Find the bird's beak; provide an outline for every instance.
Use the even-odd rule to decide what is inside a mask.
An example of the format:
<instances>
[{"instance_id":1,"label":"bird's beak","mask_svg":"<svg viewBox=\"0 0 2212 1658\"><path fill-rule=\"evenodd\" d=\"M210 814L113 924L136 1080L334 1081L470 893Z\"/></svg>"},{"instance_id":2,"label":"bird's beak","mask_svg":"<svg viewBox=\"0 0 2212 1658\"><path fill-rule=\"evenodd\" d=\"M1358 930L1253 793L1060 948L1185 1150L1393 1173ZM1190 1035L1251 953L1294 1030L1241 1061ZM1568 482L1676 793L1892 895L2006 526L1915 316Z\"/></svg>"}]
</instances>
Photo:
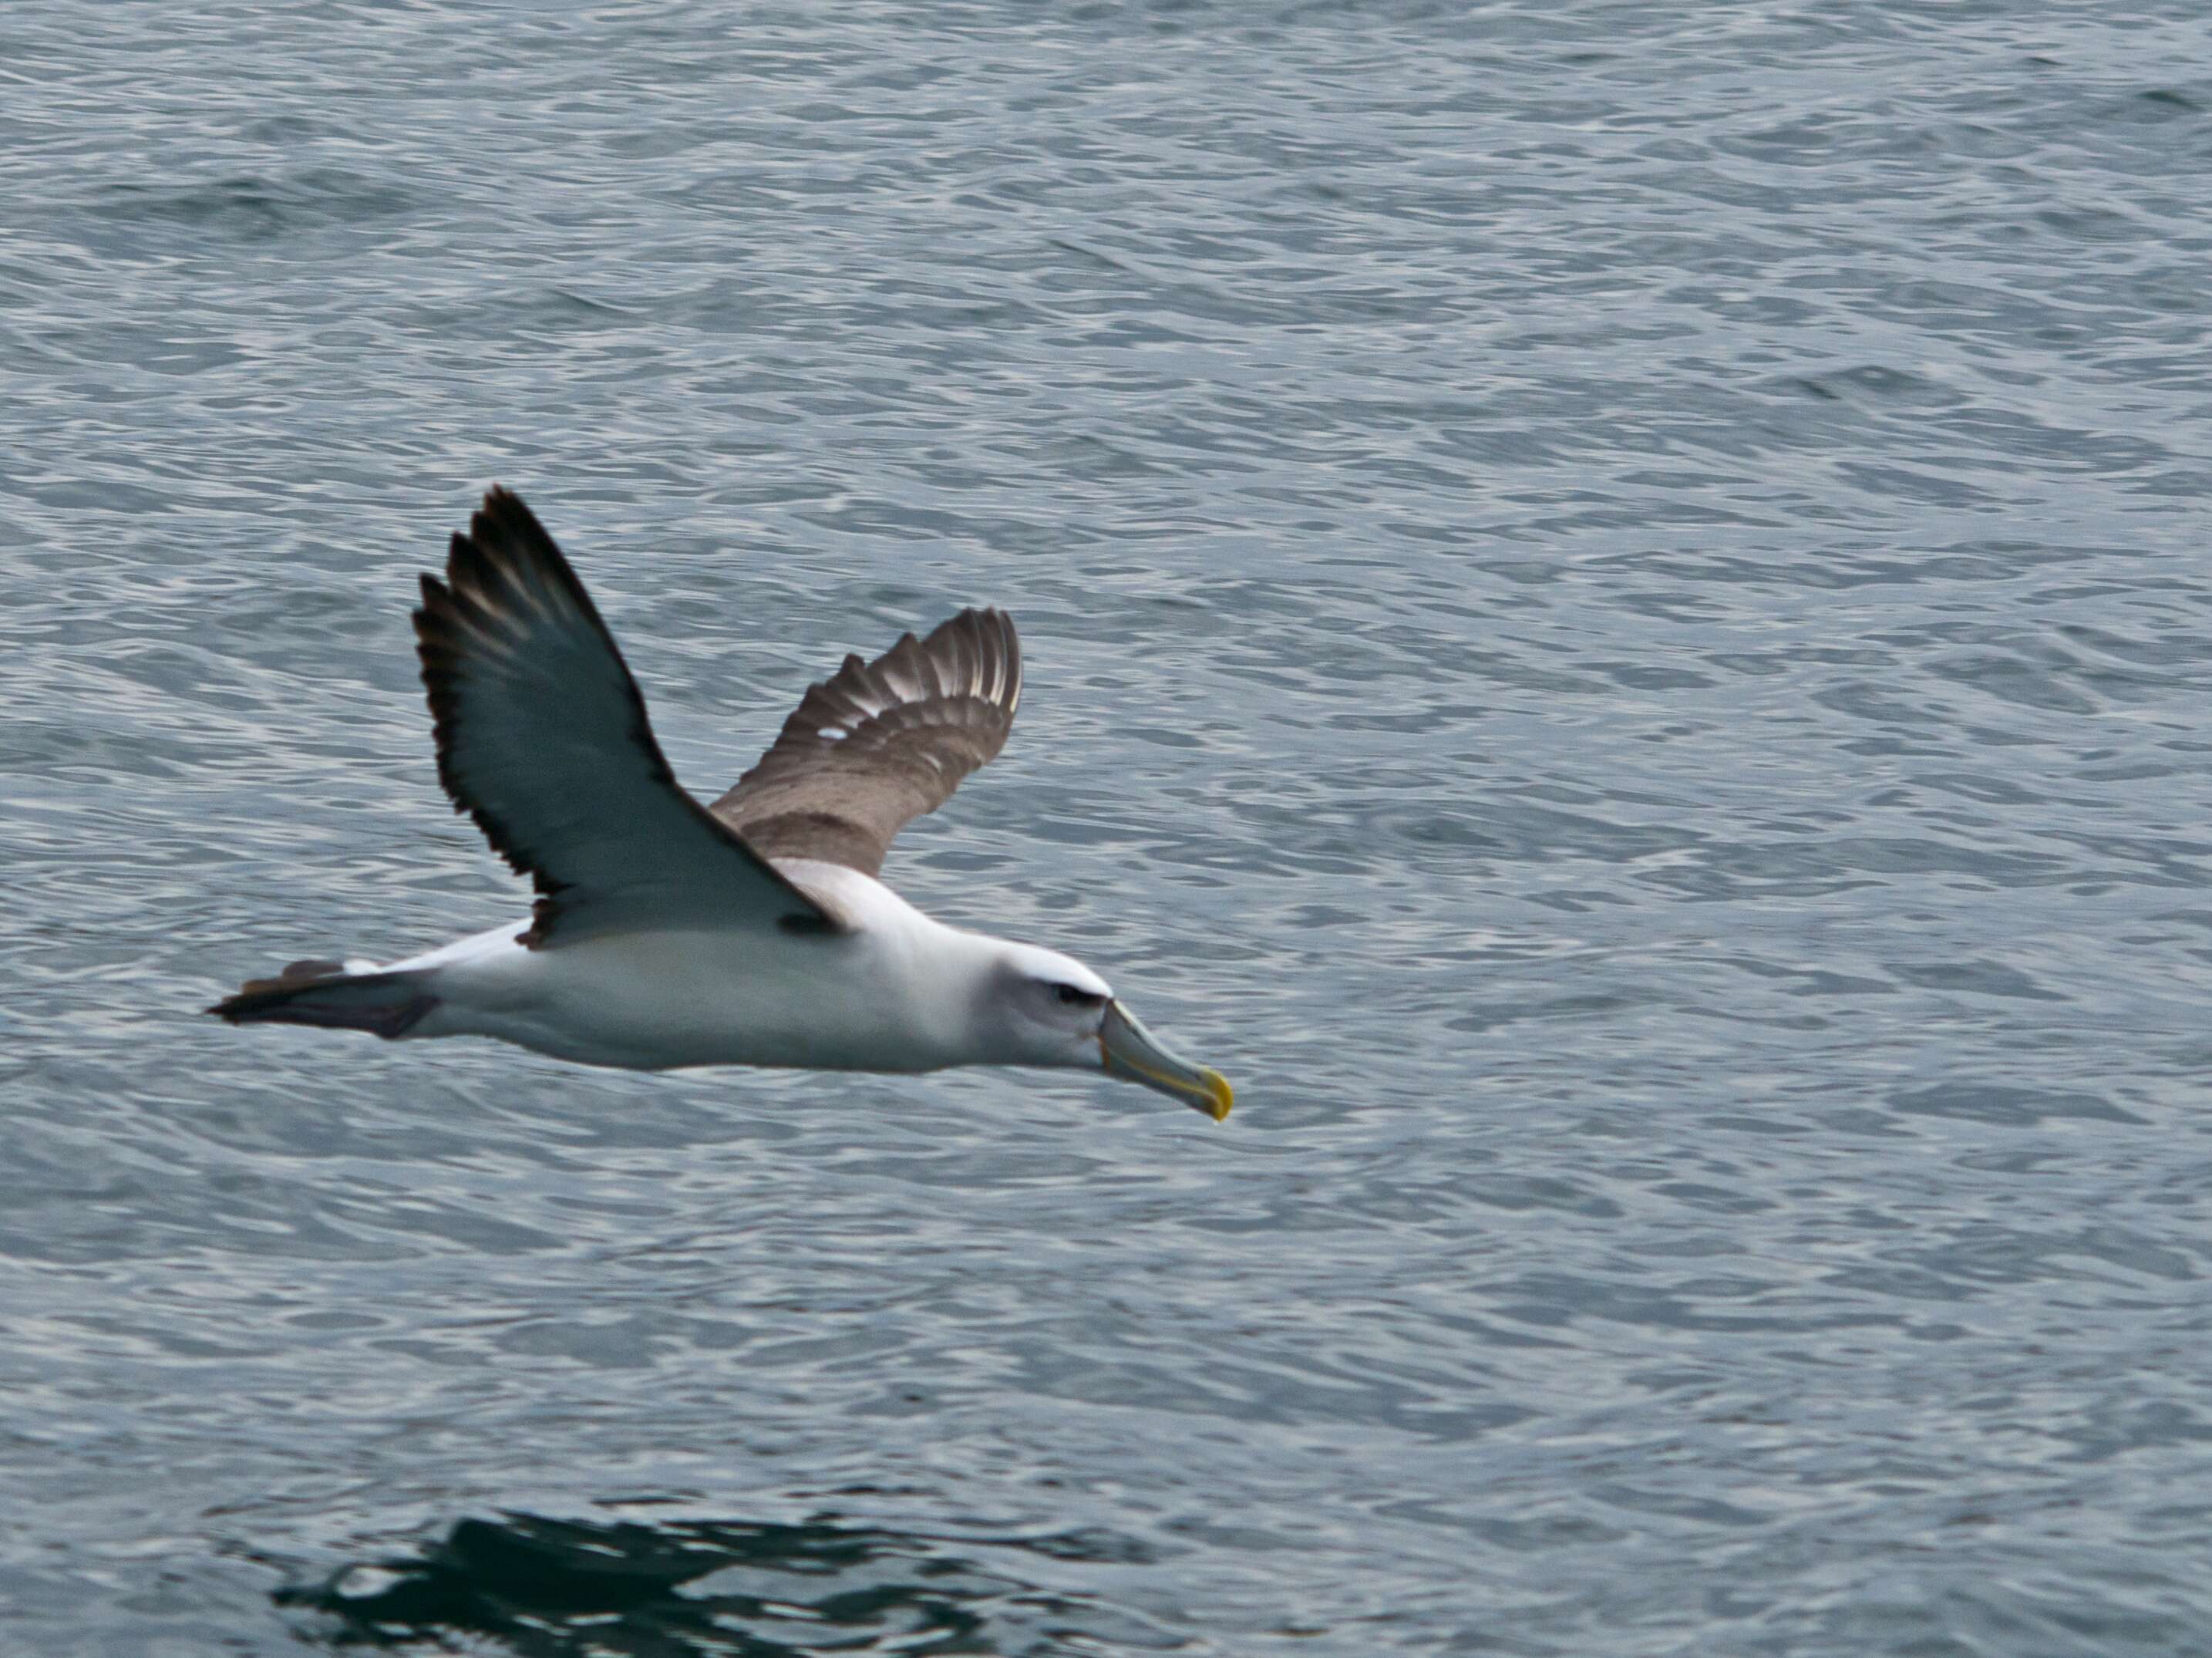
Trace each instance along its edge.
<instances>
[{"instance_id":1,"label":"bird's beak","mask_svg":"<svg viewBox=\"0 0 2212 1658\"><path fill-rule=\"evenodd\" d=\"M1104 1070L1109 1074L1133 1080L1180 1100L1219 1122L1230 1113L1234 1099L1231 1086L1218 1071L1188 1062L1166 1050L1118 1000L1109 1003L1097 1036Z\"/></svg>"}]
</instances>

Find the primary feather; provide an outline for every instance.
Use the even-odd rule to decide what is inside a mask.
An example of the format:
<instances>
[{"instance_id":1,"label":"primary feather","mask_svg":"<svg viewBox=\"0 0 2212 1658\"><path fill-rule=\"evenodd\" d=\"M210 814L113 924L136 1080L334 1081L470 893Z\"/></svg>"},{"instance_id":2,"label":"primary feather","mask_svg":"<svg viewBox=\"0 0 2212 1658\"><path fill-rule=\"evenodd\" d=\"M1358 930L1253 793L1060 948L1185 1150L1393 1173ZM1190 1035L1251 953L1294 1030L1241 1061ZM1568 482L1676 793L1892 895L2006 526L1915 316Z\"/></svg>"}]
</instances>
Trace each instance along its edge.
<instances>
[{"instance_id":1,"label":"primary feather","mask_svg":"<svg viewBox=\"0 0 2212 1658\"><path fill-rule=\"evenodd\" d=\"M849 655L836 675L811 687L769 749L710 809L764 856L812 858L878 875L890 844L903 824L942 805L963 779L998 753L1007 738L1021 693L1019 643L1011 619L995 609L966 609L919 640L909 632L872 663Z\"/></svg>"}]
</instances>

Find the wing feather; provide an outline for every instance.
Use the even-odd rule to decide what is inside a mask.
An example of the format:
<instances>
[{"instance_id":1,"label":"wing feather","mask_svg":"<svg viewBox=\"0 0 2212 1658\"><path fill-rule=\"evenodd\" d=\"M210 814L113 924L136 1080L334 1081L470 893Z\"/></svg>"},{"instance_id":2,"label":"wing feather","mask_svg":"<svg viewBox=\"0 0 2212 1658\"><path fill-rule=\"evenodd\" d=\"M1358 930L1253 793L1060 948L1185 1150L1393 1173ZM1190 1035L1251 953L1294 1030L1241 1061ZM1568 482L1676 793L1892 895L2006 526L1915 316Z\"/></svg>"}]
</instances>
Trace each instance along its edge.
<instances>
[{"instance_id":1,"label":"wing feather","mask_svg":"<svg viewBox=\"0 0 2212 1658\"><path fill-rule=\"evenodd\" d=\"M710 814L678 783L653 734L641 694L590 598L555 543L517 496L495 486L465 533L453 535L445 579L422 576L422 607L413 614L422 668L434 725L439 775L457 810L467 814L514 869L532 878L539 896L526 942L537 948L596 932L666 923L676 917L718 924L827 926L830 919L729 826Z\"/></svg>"},{"instance_id":2,"label":"wing feather","mask_svg":"<svg viewBox=\"0 0 2212 1658\"><path fill-rule=\"evenodd\" d=\"M875 875L898 828L942 804L965 777L1000 753L1010 729L1022 690L1019 643L1012 619L994 609L964 609L922 640L908 632L872 663L849 655L835 676L811 686L769 751L710 810L766 856L819 858Z\"/></svg>"}]
</instances>

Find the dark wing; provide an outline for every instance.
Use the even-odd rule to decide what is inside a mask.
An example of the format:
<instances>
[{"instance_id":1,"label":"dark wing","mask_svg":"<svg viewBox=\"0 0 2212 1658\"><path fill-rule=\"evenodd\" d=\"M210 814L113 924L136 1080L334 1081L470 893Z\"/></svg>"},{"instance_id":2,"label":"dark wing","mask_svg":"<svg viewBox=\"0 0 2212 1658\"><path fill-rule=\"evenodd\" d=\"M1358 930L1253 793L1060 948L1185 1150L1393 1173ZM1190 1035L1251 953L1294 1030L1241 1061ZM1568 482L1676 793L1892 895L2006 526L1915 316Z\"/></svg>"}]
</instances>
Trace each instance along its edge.
<instances>
[{"instance_id":1,"label":"dark wing","mask_svg":"<svg viewBox=\"0 0 2212 1658\"><path fill-rule=\"evenodd\" d=\"M825 926L828 917L677 783L652 732L641 693L590 599L556 545L518 497L495 486L465 534L453 535L445 582L422 576L423 607L413 614L422 667L434 722L439 775L449 795L518 872L532 876L539 896L527 944L568 942L587 933L664 925L675 917L708 924Z\"/></svg>"},{"instance_id":2,"label":"dark wing","mask_svg":"<svg viewBox=\"0 0 2212 1658\"><path fill-rule=\"evenodd\" d=\"M943 804L962 780L999 753L1012 725L1021 689L1020 648L1012 619L995 609L967 609L937 628L923 641L908 633L872 664L849 655L835 677L811 686L763 759L711 808L714 815L766 856L814 858L876 875L892 838L904 823Z\"/></svg>"}]
</instances>

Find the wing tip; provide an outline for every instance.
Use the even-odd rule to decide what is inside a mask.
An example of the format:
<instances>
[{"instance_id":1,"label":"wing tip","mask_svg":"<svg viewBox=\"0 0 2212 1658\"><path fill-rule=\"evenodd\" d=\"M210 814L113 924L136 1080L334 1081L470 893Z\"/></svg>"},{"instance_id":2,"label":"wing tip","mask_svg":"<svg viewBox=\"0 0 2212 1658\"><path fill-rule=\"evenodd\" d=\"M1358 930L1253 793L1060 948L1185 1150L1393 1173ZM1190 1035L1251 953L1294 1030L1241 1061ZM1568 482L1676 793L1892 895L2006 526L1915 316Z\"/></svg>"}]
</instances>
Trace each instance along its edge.
<instances>
[{"instance_id":1,"label":"wing tip","mask_svg":"<svg viewBox=\"0 0 2212 1658\"><path fill-rule=\"evenodd\" d=\"M561 602L577 610L605 630L592 599L556 542L519 494L495 482L486 490L465 530L455 530L449 538L446 579L458 595L499 605L551 588Z\"/></svg>"},{"instance_id":2,"label":"wing tip","mask_svg":"<svg viewBox=\"0 0 2212 1658\"><path fill-rule=\"evenodd\" d=\"M479 523L501 529L528 529L543 537L546 532L520 495L495 481L486 488L480 503L471 516L471 533L477 533Z\"/></svg>"},{"instance_id":3,"label":"wing tip","mask_svg":"<svg viewBox=\"0 0 2212 1658\"><path fill-rule=\"evenodd\" d=\"M1010 719L1018 703L1021 683L1021 658L1018 631L1010 614L996 607L966 607L934 629L922 644L923 651L933 660L952 652L951 641L963 640L975 652L969 693L1003 709Z\"/></svg>"}]
</instances>

